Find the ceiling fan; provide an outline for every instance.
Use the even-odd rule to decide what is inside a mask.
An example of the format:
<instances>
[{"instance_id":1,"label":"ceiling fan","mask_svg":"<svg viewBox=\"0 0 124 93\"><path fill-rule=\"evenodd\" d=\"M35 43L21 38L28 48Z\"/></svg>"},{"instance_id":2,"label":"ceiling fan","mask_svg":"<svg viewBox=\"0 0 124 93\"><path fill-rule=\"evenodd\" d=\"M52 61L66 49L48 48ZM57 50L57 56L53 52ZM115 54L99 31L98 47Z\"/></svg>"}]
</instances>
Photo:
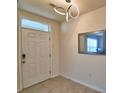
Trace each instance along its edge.
<instances>
[{"instance_id":1,"label":"ceiling fan","mask_svg":"<svg viewBox=\"0 0 124 93\"><path fill-rule=\"evenodd\" d=\"M75 4L70 1L72 0L65 0L66 2L67 4L68 2L67 6L69 3L69 7L68 5L66 9L62 7L60 7L52 3L50 3L50 6L52 6L55 12L56 12L61 15L65 15L66 20L67 22L72 19L75 19L79 17L79 8L78 8L76 4L75 6ZM73 10L72 12L72 8L75 8L76 10L76 16L75 14Z\"/></svg>"}]
</instances>

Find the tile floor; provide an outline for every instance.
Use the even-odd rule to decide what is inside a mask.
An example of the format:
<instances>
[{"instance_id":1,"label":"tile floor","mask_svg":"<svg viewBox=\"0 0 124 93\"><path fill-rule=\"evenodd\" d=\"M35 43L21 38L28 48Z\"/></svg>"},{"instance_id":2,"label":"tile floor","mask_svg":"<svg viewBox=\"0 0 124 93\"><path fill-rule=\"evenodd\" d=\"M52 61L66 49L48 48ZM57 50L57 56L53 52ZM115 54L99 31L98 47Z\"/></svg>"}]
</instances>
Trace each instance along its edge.
<instances>
[{"instance_id":1,"label":"tile floor","mask_svg":"<svg viewBox=\"0 0 124 93\"><path fill-rule=\"evenodd\" d=\"M57 76L57 77L50 79L35 85L31 86L32 87L27 88L20 92L18 93L101 93L97 91L96 91L85 86L79 84L63 77L61 76Z\"/></svg>"}]
</instances>

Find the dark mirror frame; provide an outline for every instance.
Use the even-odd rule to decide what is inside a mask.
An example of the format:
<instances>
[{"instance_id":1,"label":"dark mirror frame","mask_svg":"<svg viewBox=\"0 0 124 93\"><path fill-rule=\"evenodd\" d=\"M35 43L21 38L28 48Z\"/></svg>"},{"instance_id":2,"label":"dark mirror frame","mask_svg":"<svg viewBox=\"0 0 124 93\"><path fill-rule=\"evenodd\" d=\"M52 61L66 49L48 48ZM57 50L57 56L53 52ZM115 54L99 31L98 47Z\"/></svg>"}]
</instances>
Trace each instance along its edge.
<instances>
[{"instance_id":1,"label":"dark mirror frame","mask_svg":"<svg viewBox=\"0 0 124 93\"><path fill-rule=\"evenodd\" d=\"M96 31L89 32L79 33L78 36L78 52L79 54L83 54L96 55L106 55L106 30L100 30ZM94 53L92 52L93 53L89 52L91 53L85 51L81 51L80 46L80 37L83 35L95 34L97 32L104 32L105 38L103 42L104 42L104 52L102 53ZM85 45L84 44L84 46L85 46Z\"/></svg>"}]
</instances>

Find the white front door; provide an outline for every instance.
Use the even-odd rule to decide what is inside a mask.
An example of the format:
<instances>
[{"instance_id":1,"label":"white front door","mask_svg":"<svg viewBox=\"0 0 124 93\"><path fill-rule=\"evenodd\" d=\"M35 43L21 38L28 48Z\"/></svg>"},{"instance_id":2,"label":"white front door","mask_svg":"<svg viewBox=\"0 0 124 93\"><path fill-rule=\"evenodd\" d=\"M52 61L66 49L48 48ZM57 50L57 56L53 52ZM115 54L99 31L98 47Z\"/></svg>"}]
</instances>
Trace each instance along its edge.
<instances>
[{"instance_id":1,"label":"white front door","mask_svg":"<svg viewBox=\"0 0 124 93\"><path fill-rule=\"evenodd\" d=\"M23 80L23 88L25 88L42 81L48 79L50 76L50 55L49 57L50 51L50 45L49 36L49 32L45 32L37 31L29 29L26 29L22 28L22 57L22 64Z\"/></svg>"}]
</instances>

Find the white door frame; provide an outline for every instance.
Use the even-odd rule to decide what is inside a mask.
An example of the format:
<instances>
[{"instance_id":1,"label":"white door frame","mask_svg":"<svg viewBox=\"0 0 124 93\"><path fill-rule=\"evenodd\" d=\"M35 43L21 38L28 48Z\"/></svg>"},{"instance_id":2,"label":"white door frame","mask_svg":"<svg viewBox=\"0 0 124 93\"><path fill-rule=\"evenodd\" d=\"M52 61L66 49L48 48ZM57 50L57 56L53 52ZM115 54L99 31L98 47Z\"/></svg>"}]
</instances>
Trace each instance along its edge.
<instances>
[{"instance_id":1,"label":"white door frame","mask_svg":"<svg viewBox=\"0 0 124 93\"><path fill-rule=\"evenodd\" d=\"M17 74L19 74L19 89L17 89L18 92L22 90L23 90L23 75L22 68L21 57L22 53L21 49L22 43L21 44L22 38L22 33L21 28L22 30L21 25L21 19L24 18L34 20L34 19L27 17L22 16L18 16L18 21L17 34L17 40L18 38L17 42L18 40L17 45L17 50L18 48L17 55L17 61L18 59L17 65L19 66L17 66L19 71L18 72ZM47 23L44 24L48 24L49 28L49 32L50 40L49 42L50 44L49 48L50 46L50 55L51 53L50 62L50 69L51 73L50 74L50 78L52 78L52 40L51 27L51 26ZM36 19L35 21L37 21ZM42 23L44 23L43 21Z\"/></svg>"}]
</instances>

